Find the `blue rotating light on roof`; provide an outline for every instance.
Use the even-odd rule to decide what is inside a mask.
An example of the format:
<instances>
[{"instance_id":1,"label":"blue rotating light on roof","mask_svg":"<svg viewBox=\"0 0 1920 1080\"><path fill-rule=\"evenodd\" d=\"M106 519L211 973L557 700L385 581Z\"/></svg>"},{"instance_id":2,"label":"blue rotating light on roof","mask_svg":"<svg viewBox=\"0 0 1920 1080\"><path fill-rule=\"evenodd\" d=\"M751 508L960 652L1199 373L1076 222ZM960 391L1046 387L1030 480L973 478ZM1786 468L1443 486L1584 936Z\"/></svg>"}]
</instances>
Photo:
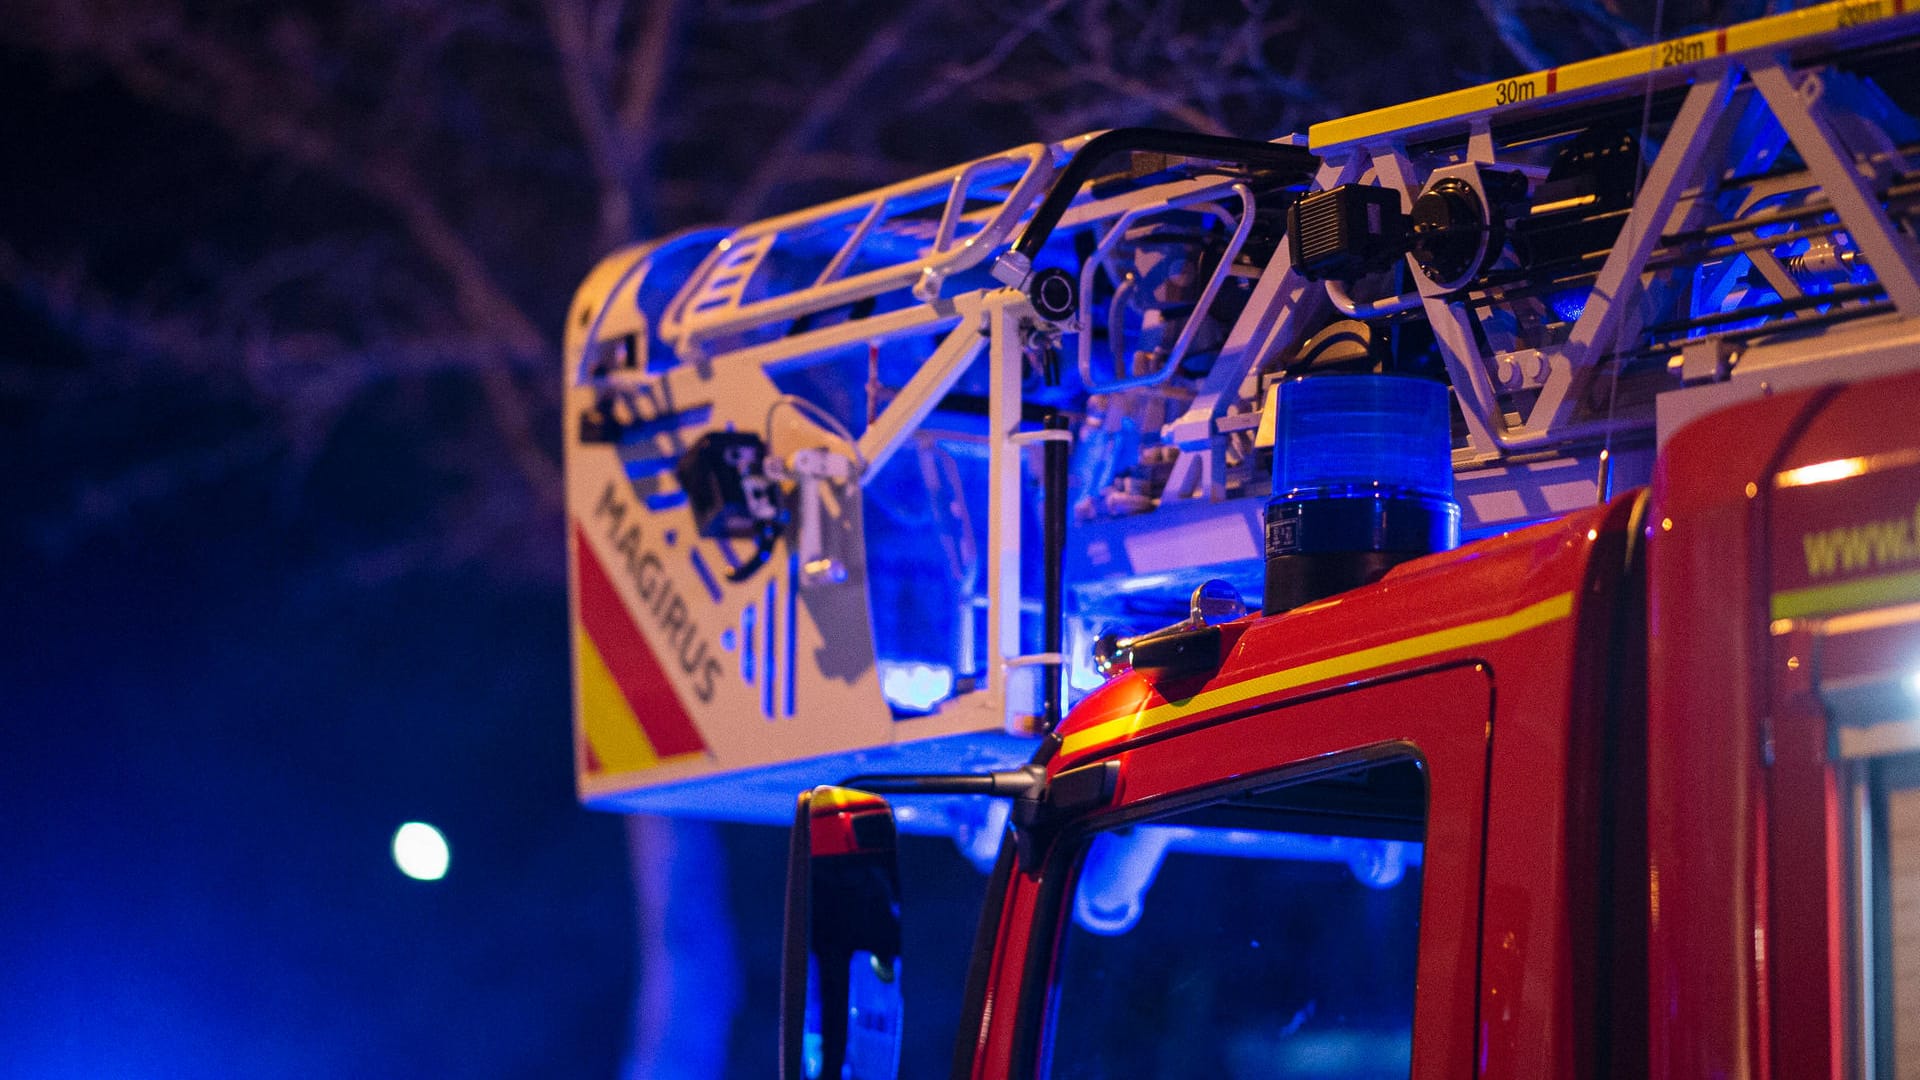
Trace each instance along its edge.
<instances>
[{"instance_id":1,"label":"blue rotating light on roof","mask_svg":"<svg viewBox=\"0 0 1920 1080\"><path fill-rule=\"evenodd\" d=\"M1447 386L1433 381L1402 375L1328 373L1293 379L1280 385L1276 403L1273 496L1267 504L1265 614L1272 614L1371 582L1399 562L1458 545L1460 510L1453 497L1450 408Z\"/></svg>"}]
</instances>

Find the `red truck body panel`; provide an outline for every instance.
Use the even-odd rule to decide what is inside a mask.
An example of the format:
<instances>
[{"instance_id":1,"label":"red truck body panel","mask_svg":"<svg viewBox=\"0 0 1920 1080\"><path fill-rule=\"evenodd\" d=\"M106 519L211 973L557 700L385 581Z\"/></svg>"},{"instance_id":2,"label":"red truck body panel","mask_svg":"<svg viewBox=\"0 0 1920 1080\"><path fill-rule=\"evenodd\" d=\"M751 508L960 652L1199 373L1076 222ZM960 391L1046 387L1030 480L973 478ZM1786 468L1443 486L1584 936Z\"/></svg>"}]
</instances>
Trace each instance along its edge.
<instances>
[{"instance_id":1,"label":"red truck body panel","mask_svg":"<svg viewBox=\"0 0 1920 1080\"><path fill-rule=\"evenodd\" d=\"M1838 799L1826 715L1816 695L1815 678L1897 677L1920 659L1911 616L1815 657L1830 623L1913 596L1910 571L1911 537L1893 526L1912 517L1920 486L1920 455L1913 418L1920 417L1920 377L1910 375L1785 395L1708 418L1677 436L1662 461L1654 487L1654 517L1661 527L1650 545L1651 635L1649 805L1655 809L1648 869L1655 885L1650 955L1654 979L1652 1075L1843 1076L1844 936ZM1818 567L1814 539L1885 522L1887 540L1854 567Z\"/></svg>"}]
</instances>

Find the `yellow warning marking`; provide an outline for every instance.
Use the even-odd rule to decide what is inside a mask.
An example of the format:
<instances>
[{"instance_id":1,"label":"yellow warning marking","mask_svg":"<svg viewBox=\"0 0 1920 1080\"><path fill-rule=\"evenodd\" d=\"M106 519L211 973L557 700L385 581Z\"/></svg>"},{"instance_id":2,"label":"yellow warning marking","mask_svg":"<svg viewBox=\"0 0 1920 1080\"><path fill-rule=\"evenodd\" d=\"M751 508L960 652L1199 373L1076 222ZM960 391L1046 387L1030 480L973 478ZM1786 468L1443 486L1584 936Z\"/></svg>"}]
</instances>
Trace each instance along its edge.
<instances>
[{"instance_id":1,"label":"yellow warning marking","mask_svg":"<svg viewBox=\"0 0 1920 1080\"><path fill-rule=\"evenodd\" d=\"M1377 139L1442 122L1463 119L1509 107L1636 80L1644 82L1649 73L1673 69L1663 83L1684 82L1695 65L1724 56L1786 45L1806 38L1895 18L1905 14L1905 0L1843 0L1788 12L1554 68L1312 125L1308 145L1320 154L1351 143Z\"/></svg>"},{"instance_id":2,"label":"yellow warning marking","mask_svg":"<svg viewBox=\"0 0 1920 1080\"><path fill-rule=\"evenodd\" d=\"M1140 733L1160 725L1279 692L1501 640L1570 617L1574 598L1568 591L1509 614L1436 631L1275 672L1202 692L1194 696L1107 721L1066 736L1060 753L1068 754Z\"/></svg>"},{"instance_id":3,"label":"yellow warning marking","mask_svg":"<svg viewBox=\"0 0 1920 1080\"><path fill-rule=\"evenodd\" d=\"M603 773L631 772L654 767L662 763L639 725L638 720L591 639L583 629L576 629L579 706L586 739Z\"/></svg>"},{"instance_id":4,"label":"yellow warning marking","mask_svg":"<svg viewBox=\"0 0 1920 1080\"><path fill-rule=\"evenodd\" d=\"M836 787L821 787L813 790L811 806L817 812L831 812L881 808L886 805L881 797L860 790Z\"/></svg>"},{"instance_id":5,"label":"yellow warning marking","mask_svg":"<svg viewBox=\"0 0 1920 1080\"><path fill-rule=\"evenodd\" d=\"M1771 599L1771 618L1776 619L1794 619L1876 607L1920 599L1920 570L1867 577L1837 584L1804 588L1774 593Z\"/></svg>"}]
</instances>

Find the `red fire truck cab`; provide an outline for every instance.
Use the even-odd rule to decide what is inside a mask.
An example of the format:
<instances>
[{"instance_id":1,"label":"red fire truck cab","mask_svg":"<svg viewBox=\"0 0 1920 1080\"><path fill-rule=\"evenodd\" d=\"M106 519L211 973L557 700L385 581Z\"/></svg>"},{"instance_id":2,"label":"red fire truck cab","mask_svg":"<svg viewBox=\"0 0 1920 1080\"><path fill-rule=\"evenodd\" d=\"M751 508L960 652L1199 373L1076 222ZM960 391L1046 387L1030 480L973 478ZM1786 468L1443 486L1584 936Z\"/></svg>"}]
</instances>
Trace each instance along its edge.
<instances>
[{"instance_id":1,"label":"red fire truck cab","mask_svg":"<svg viewBox=\"0 0 1920 1080\"><path fill-rule=\"evenodd\" d=\"M1053 1076L1763 1077L1913 1076L1920 1039L1920 552L1920 374L1772 395L1699 420L1668 444L1652 485L1559 520L1407 563L1375 584L1274 616L1199 628L1219 641L1194 662L1120 673L1080 703L1046 742L990 887L966 998L955 1076ZM1263 880L1259 852L1289 841L1333 845L1352 868L1344 887ZM806 970L805 925L861 893L806 884L807 829L798 829L795 852L803 897L789 915L789 980ZM893 1024L887 997L855 981L847 1056ZM1232 895L1184 894L1181 878L1218 859L1249 860ZM885 881L891 833L868 826L873 881Z\"/></svg>"}]
</instances>

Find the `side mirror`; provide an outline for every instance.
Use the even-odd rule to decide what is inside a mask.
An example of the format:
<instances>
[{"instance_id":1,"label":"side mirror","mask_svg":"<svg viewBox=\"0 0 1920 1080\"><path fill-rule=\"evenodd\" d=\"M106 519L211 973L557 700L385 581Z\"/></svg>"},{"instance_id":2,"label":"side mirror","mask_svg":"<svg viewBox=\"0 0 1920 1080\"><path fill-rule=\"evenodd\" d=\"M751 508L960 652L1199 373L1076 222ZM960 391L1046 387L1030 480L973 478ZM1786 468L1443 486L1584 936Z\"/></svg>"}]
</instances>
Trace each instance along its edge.
<instances>
[{"instance_id":1,"label":"side mirror","mask_svg":"<svg viewBox=\"0 0 1920 1080\"><path fill-rule=\"evenodd\" d=\"M800 795L790 845L786 900L779 1031L781 1080L892 1080L897 1075L901 1040L899 881L894 817L886 800L861 790L821 786Z\"/></svg>"},{"instance_id":2,"label":"side mirror","mask_svg":"<svg viewBox=\"0 0 1920 1080\"><path fill-rule=\"evenodd\" d=\"M1188 675L1217 670L1223 660L1221 635L1216 626L1244 617L1248 611L1236 589L1224 580L1210 579L1196 588L1191 597L1188 619L1149 634L1114 643L1114 656L1137 670L1158 672L1170 676Z\"/></svg>"}]
</instances>

